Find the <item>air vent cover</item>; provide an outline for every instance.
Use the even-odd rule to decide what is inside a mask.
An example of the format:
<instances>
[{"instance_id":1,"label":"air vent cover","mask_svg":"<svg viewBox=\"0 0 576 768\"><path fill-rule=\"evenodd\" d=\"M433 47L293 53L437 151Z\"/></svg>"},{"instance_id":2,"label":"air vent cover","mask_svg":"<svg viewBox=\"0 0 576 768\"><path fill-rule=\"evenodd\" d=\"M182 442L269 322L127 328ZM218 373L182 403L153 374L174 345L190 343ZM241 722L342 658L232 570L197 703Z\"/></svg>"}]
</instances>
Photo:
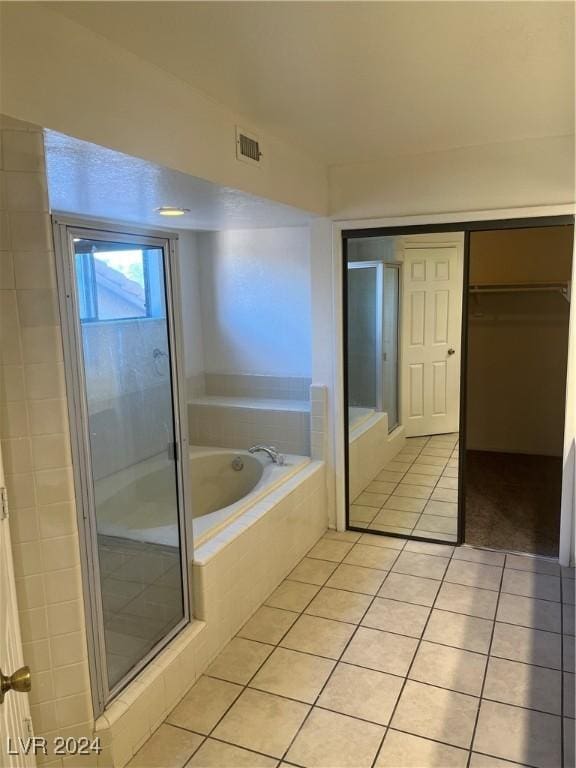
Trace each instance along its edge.
<instances>
[{"instance_id":1,"label":"air vent cover","mask_svg":"<svg viewBox=\"0 0 576 768\"><path fill-rule=\"evenodd\" d=\"M258 137L237 126L236 129L236 156L238 160L255 165L261 165L263 155L261 149L261 143Z\"/></svg>"}]
</instances>

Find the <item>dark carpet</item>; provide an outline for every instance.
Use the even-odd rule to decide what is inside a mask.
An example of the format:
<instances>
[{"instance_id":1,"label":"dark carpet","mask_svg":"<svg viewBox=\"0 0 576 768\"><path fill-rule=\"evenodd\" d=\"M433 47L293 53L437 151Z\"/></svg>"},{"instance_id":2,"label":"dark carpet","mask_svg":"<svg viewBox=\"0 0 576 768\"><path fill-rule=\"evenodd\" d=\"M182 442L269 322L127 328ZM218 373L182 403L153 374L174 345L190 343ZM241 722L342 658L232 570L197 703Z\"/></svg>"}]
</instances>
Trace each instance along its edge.
<instances>
[{"instance_id":1,"label":"dark carpet","mask_svg":"<svg viewBox=\"0 0 576 768\"><path fill-rule=\"evenodd\" d=\"M562 459L556 457L476 451L466 451L466 463L465 542L471 545L519 551L548 556L558 556L562 470Z\"/></svg>"}]
</instances>

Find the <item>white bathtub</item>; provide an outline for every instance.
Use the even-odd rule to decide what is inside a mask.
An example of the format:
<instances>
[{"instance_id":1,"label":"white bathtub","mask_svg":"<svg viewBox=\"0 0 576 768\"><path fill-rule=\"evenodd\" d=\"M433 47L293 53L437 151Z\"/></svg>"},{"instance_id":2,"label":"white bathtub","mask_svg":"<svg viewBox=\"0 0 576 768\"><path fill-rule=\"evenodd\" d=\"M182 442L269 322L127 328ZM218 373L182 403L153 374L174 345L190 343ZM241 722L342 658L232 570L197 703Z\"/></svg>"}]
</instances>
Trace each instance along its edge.
<instances>
[{"instance_id":1,"label":"white bathtub","mask_svg":"<svg viewBox=\"0 0 576 768\"><path fill-rule=\"evenodd\" d=\"M284 465L276 465L264 454L251 455L246 451L233 451L229 449L191 447L189 455L189 463L194 544L198 546L209 539L296 473L311 461L308 457L287 455ZM176 521L172 466L166 464L165 455L149 459L95 483L98 505L98 533L168 546L178 546L178 527ZM243 469L235 470L232 465L235 459L240 459Z\"/></svg>"},{"instance_id":2,"label":"white bathtub","mask_svg":"<svg viewBox=\"0 0 576 768\"><path fill-rule=\"evenodd\" d=\"M261 453L253 455L245 451L233 451L229 449L192 447L190 451L190 466L194 541L196 546L200 545L250 508L261 499L274 490L310 462L308 457L286 455L284 465L273 464L269 457ZM239 458L243 466L241 470L235 470L232 463Z\"/></svg>"}]
</instances>

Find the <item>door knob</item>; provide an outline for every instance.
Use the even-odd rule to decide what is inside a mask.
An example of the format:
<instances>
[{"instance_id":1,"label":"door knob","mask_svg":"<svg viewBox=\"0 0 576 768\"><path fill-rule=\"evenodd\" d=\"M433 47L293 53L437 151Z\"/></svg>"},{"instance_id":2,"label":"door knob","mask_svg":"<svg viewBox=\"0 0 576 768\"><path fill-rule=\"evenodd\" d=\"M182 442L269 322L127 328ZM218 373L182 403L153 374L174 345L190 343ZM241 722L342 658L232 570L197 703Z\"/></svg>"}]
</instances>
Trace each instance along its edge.
<instances>
[{"instance_id":1,"label":"door knob","mask_svg":"<svg viewBox=\"0 0 576 768\"><path fill-rule=\"evenodd\" d=\"M455 349L451 348L449 349L448 350L448 355L451 356L455 354Z\"/></svg>"},{"instance_id":2,"label":"door knob","mask_svg":"<svg viewBox=\"0 0 576 768\"><path fill-rule=\"evenodd\" d=\"M11 690L25 693L31 691L31 673L28 666L23 666L11 675L5 675L0 671L0 704L2 704L6 693Z\"/></svg>"}]
</instances>

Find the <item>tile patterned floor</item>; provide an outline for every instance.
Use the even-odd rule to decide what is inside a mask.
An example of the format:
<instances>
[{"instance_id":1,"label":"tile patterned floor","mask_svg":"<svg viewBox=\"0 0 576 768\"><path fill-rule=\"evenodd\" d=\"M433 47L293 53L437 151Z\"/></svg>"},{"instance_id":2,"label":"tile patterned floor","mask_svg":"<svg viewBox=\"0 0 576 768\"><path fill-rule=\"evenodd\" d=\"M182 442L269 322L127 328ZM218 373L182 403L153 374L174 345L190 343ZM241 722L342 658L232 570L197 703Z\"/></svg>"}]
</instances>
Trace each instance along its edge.
<instances>
[{"instance_id":1,"label":"tile patterned floor","mask_svg":"<svg viewBox=\"0 0 576 768\"><path fill-rule=\"evenodd\" d=\"M515 768L569 768L574 765L574 569L562 569L550 560L366 534L327 532L240 631L131 762L131 768L298 766L306 768Z\"/></svg>"},{"instance_id":2,"label":"tile patterned floor","mask_svg":"<svg viewBox=\"0 0 576 768\"><path fill-rule=\"evenodd\" d=\"M350 508L350 525L361 528L443 540L451 542L456 541L458 482L458 433L426 437L408 438L405 447L393 459L384 466L378 475L354 500Z\"/></svg>"}]
</instances>

